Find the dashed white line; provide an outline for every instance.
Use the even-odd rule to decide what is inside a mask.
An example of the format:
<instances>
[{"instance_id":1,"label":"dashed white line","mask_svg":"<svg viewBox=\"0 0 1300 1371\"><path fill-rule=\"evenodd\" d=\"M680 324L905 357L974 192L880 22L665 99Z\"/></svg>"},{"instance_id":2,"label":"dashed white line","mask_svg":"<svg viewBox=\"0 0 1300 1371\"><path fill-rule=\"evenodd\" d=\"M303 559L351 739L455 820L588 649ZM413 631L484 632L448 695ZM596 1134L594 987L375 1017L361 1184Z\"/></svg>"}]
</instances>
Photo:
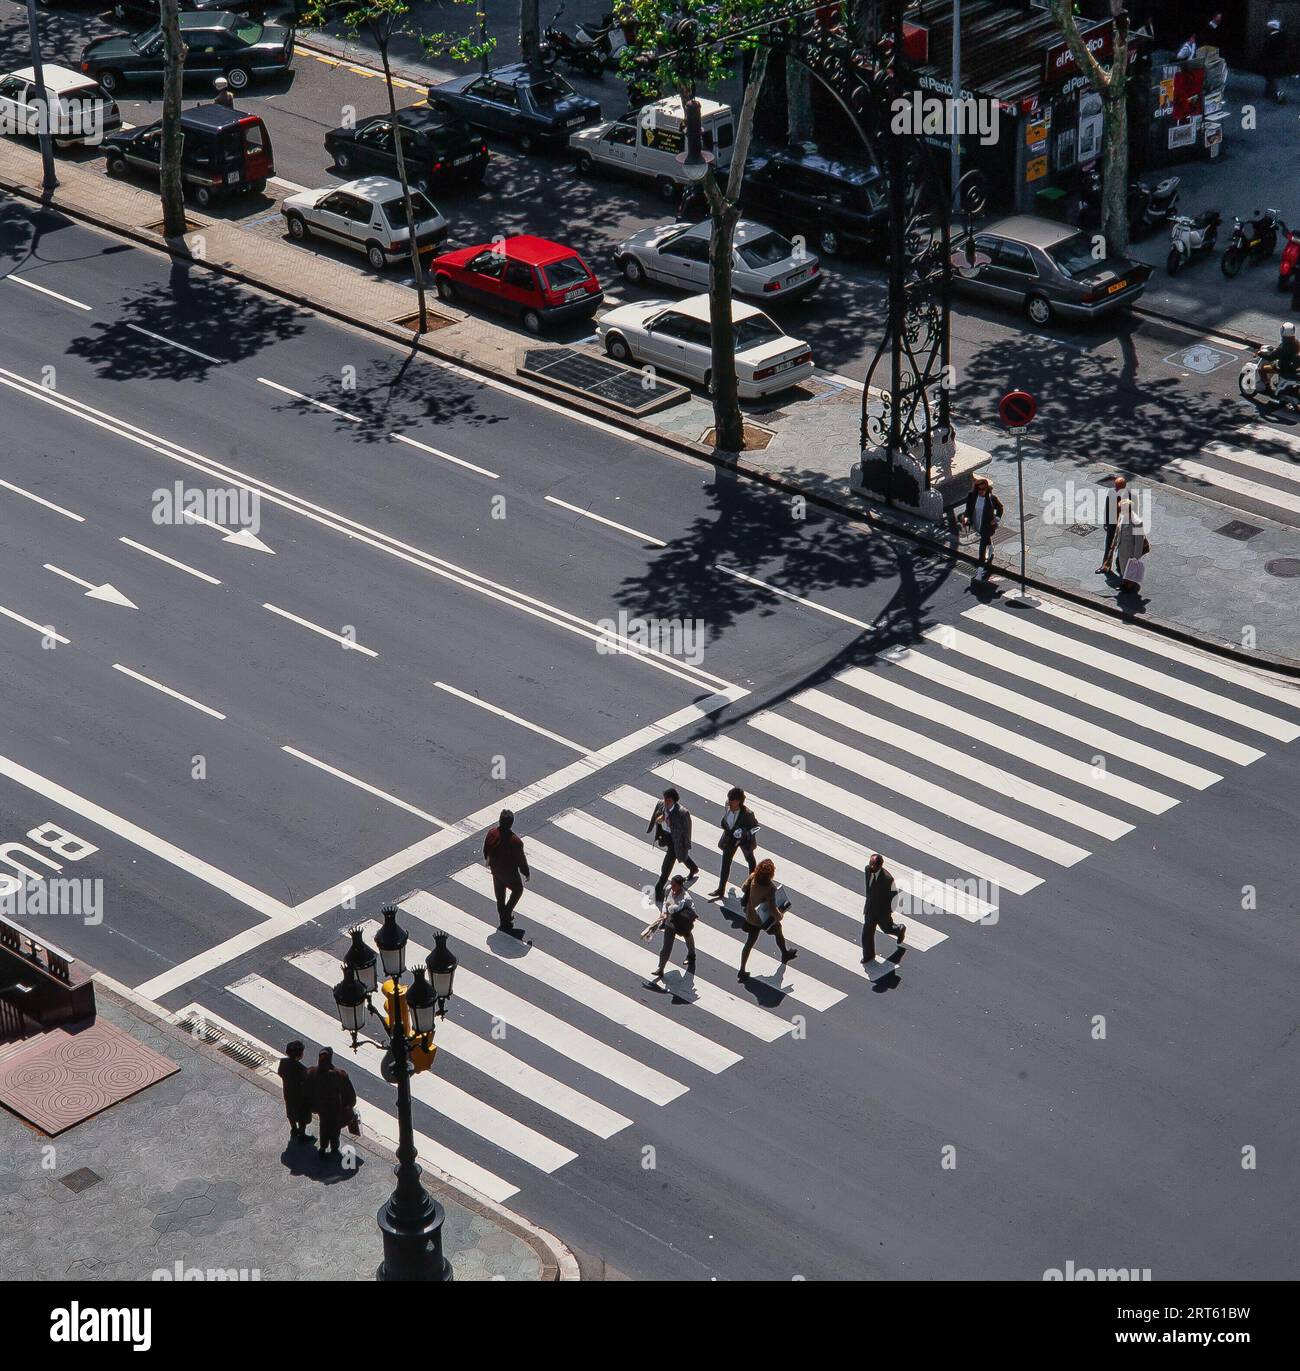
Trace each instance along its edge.
<instances>
[{"instance_id":1,"label":"dashed white line","mask_svg":"<svg viewBox=\"0 0 1300 1371\"><path fill-rule=\"evenodd\" d=\"M223 584L220 580L203 572L189 566L182 562L126 537L119 537L120 542L211 584L216 585Z\"/></svg>"},{"instance_id":2,"label":"dashed white line","mask_svg":"<svg viewBox=\"0 0 1300 1371\"><path fill-rule=\"evenodd\" d=\"M434 681L434 685L445 692L512 722L517 725L586 756L592 755L592 749L544 728L506 710L440 681Z\"/></svg>"},{"instance_id":3,"label":"dashed white line","mask_svg":"<svg viewBox=\"0 0 1300 1371\"><path fill-rule=\"evenodd\" d=\"M258 382L268 387L320 409L355 423L361 423L360 418L350 414L327 403L318 400L263 377L257 377Z\"/></svg>"},{"instance_id":4,"label":"dashed white line","mask_svg":"<svg viewBox=\"0 0 1300 1371\"><path fill-rule=\"evenodd\" d=\"M336 633L313 623L268 602L264 602L262 607L296 624L338 643L347 650L360 652L372 658L377 658L378 653L341 634Z\"/></svg>"},{"instance_id":5,"label":"dashed white line","mask_svg":"<svg viewBox=\"0 0 1300 1371\"><path fill-rule=\"evenodd\" d=\"M7 608L0 606L0 614L5 616L45 636L51 637L56 641L63 644L69 644L70 640L54 631L52 626L39 624Z\"/></svg>"},{"instance_id":6,"label":"dashed white line","mask_svg":"<svg viewBox=\"0 0 1300 1371\"><path fill-rule=\"evenodd\" d=\"M150 331L133 323L127 323L128 328L152 339L191 354L203 360L218 365L222 364L220 359L211 356L191 347Z\"/></svg>"},{"instance_id":7,"label":"dashed white line","mask_svg":"<svg viewBox=\"0 0 1300 1371\"><path fill-rule=\"evenodd\" d=\"M71 306L90 313L93 307L11 273L6 278L14 283L43 294Z\"/></svg>"},{"instance_id":8,"label":"dashed white line","mask_svg":"<svg viewBox=\"0 0 1300 1371\"><path fill-rule=\"evenodd\" d=\"M0 480L0 486L50 509L78 522L86 522L85 518L53 502L4 480Z\"/></svg>"},{"instance_id":9,"label":"dashed white line","mask_svg":"<svg viewBox=\"0 0 1300 1371\"><path fill-rule=\"evenodd\" d=\"M226 715L184 694L158 682L143 674L121 664L113 663L113 669L130 677L190 706L195 709L219 720L226 720Z\"/></svg>"},{"instance_id":10,"label":"dashed white line","mask_svg":"<svg viewBox=\"0 0 1300 1371\"><path fill-rule=\"evenodd\" d=\"M498 474L464 459L460 458L401 434L393 433L390 437L460 466L474 471L491 479L500 479Z\"/></svg>"},{"instance_id":11,"label":"dashed white line","mask_svg":"<svg viewBox=\"0 0 1300 1371\"><path fill-rule=\"evenodd\" d=\"M871 630L874 625L774 586L764 581L719 563L715 563L716 569L746 582L762 588L777 596L788 599L820 613L824 614L865 630Z\"/></svg>"},{"instance_id":12,"label":"dashed white line","mask_svg":"<svg viewBox=\"0 0 1300 1371\"><path fill-rule=\"evenodd\" d=\"M661 548L669 546L664 541L625 525L567 502L556 497L548 495L545 500L580 516L602 524L634 537L641 541Z\"/></svg>"},{"instance_id":13,"label":"dashed white line","mask_svg":"<svg viewBox=\"0 0 1300 1371\"><path fill-rule=\"evenodd\" d=\"M449 827L447 823L399 798L303 752L291 746L284 745L281 750L294 757L320 769L442 829Z\"/></svg>"}]
</instances>

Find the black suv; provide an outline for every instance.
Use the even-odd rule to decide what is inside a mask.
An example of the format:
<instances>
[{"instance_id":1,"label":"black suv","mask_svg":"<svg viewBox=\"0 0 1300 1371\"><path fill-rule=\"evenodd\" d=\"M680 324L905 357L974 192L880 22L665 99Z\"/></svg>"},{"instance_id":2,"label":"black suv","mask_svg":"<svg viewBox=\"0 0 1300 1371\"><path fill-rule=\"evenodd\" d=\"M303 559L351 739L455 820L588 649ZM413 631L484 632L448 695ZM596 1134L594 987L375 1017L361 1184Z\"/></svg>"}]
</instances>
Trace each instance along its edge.
<instances>
[{"instance_id":1,"label":"black suv","mask_svg":"<svg viewBox=\"0 0 1300 1371\"><path fill-rule=\"evenodd\" d=\"M816 253L832 256L851 250L884 248L888 231L888 209L885 182L874 165L823 152L812 144L800 144L778 150L764 149L751 152L740 199L746 216L792 235L799 234Z\"/></svg>"},{"instance_id":2,"label":"black suv","mask_svg":"<svg viewBox=\"0 0 1300 1371\"><path fill-rule=\"evenodd\" d=\"M408 184L426 193L452 182L482 182L489 156L486 143L479 135L471 132L465 122L429 108L407 107L396 112ZM398 179L392 119L387 113L364 118L352 128L340 127L327 133L323 142L337 169L353 177L370 173Z\"/></svg>"}]
</instances>

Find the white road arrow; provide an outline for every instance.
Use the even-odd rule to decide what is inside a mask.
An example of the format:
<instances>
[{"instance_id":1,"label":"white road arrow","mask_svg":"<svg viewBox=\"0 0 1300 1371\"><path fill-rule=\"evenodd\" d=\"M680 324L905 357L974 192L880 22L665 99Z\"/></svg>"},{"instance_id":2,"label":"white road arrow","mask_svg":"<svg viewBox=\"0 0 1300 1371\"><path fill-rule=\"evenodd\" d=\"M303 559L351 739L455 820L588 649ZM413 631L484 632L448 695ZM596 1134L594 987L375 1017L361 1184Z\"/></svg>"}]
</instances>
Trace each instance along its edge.
<instances>
[{"instance_id":1,"label":"white road arrow","mask_svg":"<svg viewBox=\"0 0 1300 1371\"><path fill-rule=\"evenodd\" d=\"M182 511L182 517L188 520L201 523L222 533L223 541L270 554L275 555L272 549L249 530L232 531L219 524L204 517L188 511Z\"/></svg>"},{"instance_id":2,"label":"white road arrow","mask_svg":"<svg viewBox=\"0 0 1300 1371\"><path fill-rule=\"evenodd\" d=\"M45 569L86 589L86 598L91 598L120 606L134 609L139 607L109 583L98 586L50 564L43 564Z\"/></svg>"}]
</instances>

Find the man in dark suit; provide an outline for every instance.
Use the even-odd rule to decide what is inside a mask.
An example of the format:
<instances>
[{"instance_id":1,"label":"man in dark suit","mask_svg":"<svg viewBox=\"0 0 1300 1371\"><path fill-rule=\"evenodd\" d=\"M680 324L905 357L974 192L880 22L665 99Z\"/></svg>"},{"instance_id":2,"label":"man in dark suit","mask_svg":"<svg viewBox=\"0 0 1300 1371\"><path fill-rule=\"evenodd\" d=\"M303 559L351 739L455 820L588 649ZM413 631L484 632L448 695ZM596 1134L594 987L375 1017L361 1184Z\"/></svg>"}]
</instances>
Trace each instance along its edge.
<instances>
[{"instance_id":1,"label":"man in dark suit","mask_svg":"<svg viewBox=\"0 0 1300 1371\"><path fill-rule=\"evenodd\" d=\"M864 927L862 937L863 959L864 966L875 960L875 933L878 927L896 938L901 947L906 933L906 925L894 922L892 914L897 891L893 876L884 865L883 857L877 853L872 855L865 870L866 898L864 908Z\"/></svg>"},{"instance_id":2,"label":"man in dark suit","mask_svg":"<svg viewBox=\"0 0 1300 1371\"><path fill-rule=\"evenodd\" d=\"M679 794L673 787L664 790L662 800L656 804L646 831L655 833L657 842L665 849L661 872L654 891L655 908L662 907L666 885L673 866L679 861L685 864L689 873L686 885L691 885L697 879L699 868L690 855L691 841L691 815L681 804Z\"/></svg>"},{"instance_id":3,"label":"man in dark suit","mask_svg":"<svg viewBox=\"0 0 1300 1371\"><path fill-rule=\"evenodd\" d=\"M357 1102L357 1097L349 1077L345 1071L333 1065L333 1050L325 1047L319 1054L317 1066L308 1071L307 1078L313 1104L320 1121L319 1153L323 1157L330 1153L338 1156L341 1131L351 1118Z\"/></svg>"},{"instance_id":4,"label":"man in dark suit","mask_svg":"<svg viewBox=\"0 0 1300 1371\"><path fill-rule=\"evenodd\" d=\"M983 579L987 580L991 570L991 542L1004 512L1003 505L993 492L990 481L984 477L976 477L966 503L961 522L964 526L972 528L978 533L980 539L977 562L982 571Z\"/></svg>"},{"instance_id":5,"label":"man in dark suit","mask_svg":"<svg viewBox=\"0 0 1300 1371\"><path fill-rule=\"evenodd\" d=\"M513 913L523 893L523 881L529 879L531 874L525 856L522 840L513 832L514 813L508 809L501 812L497 826L488 831L484 844L483 855L492 875L500 928L508 932L513 930Z\"/></svg>"},{"instance_id":6,"label":"man in dark suit","mask_svg":"<svg viewBox=\"0 0 1300 1371\"><path fill-rule=\"evenodd\" d=\"M739 787L734 787L728 792L727 805L720 822L722 833L719 843L722 859L717 889L709 895L708 899L720 899L725 897L728 877L734 856L738 848L745 857L749 871L753 872L756 865L755 854L758 824L753 811L747 807L745 791Z\"/></svg>"},{"instance_id":7,"label":"man in dark suit","mask_svg":"<svg viewBox=\"0 0 1300 1371\"><path fill-rule=\"evenodd\" d=\"M282 1081L285 1110L291 1128L290 1143L307 1141L306 1129L312 1119L312 1098L308 1083L309 1071L302 1059L305 1049L304 1042L296 1040L287 1044L285 1057L280 1060L277 1072Z\"/></svg>"}]
</instances>

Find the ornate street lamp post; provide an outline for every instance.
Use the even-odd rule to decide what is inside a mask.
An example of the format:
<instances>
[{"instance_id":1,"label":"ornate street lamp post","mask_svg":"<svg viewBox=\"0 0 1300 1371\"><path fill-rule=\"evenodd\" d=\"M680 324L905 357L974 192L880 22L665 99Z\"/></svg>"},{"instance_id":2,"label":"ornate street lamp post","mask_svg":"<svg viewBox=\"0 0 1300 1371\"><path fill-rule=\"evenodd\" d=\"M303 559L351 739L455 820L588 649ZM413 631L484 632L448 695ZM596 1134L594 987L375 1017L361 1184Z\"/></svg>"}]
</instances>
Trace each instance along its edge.
<instances>
[{"instance_id":1,"label":"ornate street lamp post","mask_svg":"<svg viewBox=\"0 0 1300 1371\"><path fill-rule=\"evenodd\" d=\"M384 977L385 1011L376 1010L371 997L378 987L375 952L365 945L361 928L351 930L352 943L342 963L343 979L332 991L341 1025L350 1035L355 1053L369 1017L386 1024L388 1043L381 1074L397 1087L399 1132L395 1190L376 1215L383 1239L384 1258L376 1275L386 1281L451 1281L452 1269L442 1250L443 1208L423 1186L414 1143L410 1083L412 1075L432 1064L437 1017L445 1017L446 1002L451 996L457 960L447 946L447 933L435 931L435 948L423 964L414 967L410 987L401 982L406 969L407 931L397 924L397 908L389 904L381 912L384 922L374 939Z\"/></svg>"}]
</instances>

